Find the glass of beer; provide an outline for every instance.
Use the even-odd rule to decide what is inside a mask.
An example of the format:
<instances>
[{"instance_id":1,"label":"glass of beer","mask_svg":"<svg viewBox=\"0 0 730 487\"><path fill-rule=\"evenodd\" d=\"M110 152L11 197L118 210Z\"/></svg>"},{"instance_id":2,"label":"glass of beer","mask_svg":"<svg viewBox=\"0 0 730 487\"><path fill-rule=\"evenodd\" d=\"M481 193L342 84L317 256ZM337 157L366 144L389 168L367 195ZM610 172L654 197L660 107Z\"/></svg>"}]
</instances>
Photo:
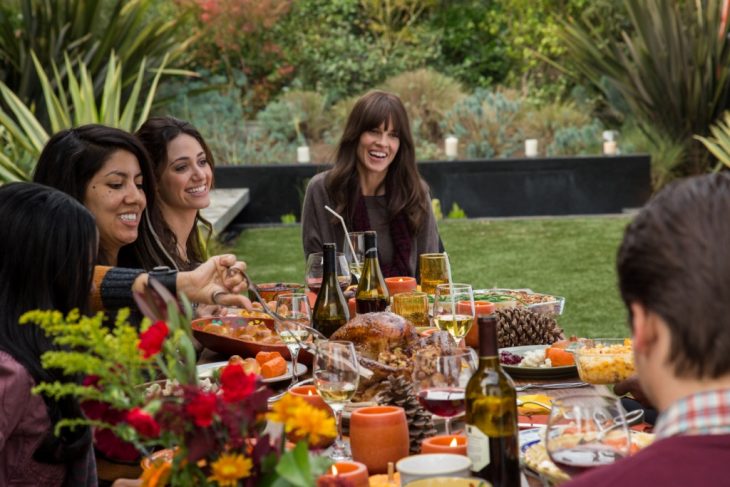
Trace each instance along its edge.
<instances>
[{"instance_id":1,"label":"glass of beer","mask_svg":"<svg viewBox=\"0 0 730 487\"><path fill-rule=\"evenodd\" d=\"M428 312L428 295L424 292L413 291L413 292L396 293L393 297L392 311L402 317L410 321L414 325L418 327L428 327L430 322Z\"/></svg>"},{"instance_id":2,"label":"glass of beer","mask_svg":"<svg viewBox=\"0 0 730 487\"><path fill-rule=\"evenodd\" d=\"M448 283L448 264L447 255L443 253L429 253L419 255L420 281L421 291L430 294L434 294L437 285L440 284Z\"/></svg>"}]
</instances>

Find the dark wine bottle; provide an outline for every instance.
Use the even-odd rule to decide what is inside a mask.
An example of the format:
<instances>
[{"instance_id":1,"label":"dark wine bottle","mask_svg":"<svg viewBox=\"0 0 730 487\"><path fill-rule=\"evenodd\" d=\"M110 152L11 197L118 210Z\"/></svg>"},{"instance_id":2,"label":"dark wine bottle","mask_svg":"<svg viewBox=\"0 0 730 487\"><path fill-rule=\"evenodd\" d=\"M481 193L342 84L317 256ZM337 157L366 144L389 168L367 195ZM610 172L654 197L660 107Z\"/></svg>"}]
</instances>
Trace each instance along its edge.
<instances>
[{"instance_id":1,"label":"dark wine bottle","mask_svg":"<svg viewBox=\"0 0 730 487\"><path fill-rule=\"evenodd\" d=\"M323 246L323 273L322 284L317 296L312 315L312 326L328 338L338 329L349 320L349 311L342 290L339 285L336 269L336 245L333 243L325 243Z\"/></svg>"},{"instance_id":2,"label":"dark wine bottle","mask_svg":"<svg viewBox=\"0 0 730 487\"><path fill-rule=\"evenodd\" d=\"M466 390L466 414L465 418L468 441L468 455L472 462L472 474L491 483L495 487L507 487L520 486L516 392L513 381L502 369L499 363L496 332L497 326L496 314L478 317L480 343L479 366L468 383Z\"/></svg>"},{"instance_id":3,"label":"dark wine bottle","mask_svg":"<svg viewBox=\"0 0 730 487\"><path fill-rule=\"evenodd\" d=\"M365 250L365 258L363 264L363 268L356 292L356 309L358 314L364 313L384 311L389 303L389 293L382 274L379 263L377 249L377 239L375 231L366 231L364 236Z\"/></svg>"}]
</instances>

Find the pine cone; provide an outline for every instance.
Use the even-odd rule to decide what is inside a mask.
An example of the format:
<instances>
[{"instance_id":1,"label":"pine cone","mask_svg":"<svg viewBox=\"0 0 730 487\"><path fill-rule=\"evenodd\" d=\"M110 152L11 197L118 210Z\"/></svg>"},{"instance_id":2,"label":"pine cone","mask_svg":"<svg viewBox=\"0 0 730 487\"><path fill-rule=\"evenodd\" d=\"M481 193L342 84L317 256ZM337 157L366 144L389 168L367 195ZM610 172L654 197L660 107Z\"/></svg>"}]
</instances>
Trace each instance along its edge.
<instances>
[{"instance_id":1,"label":"pine cone","mask_svg":"<svg viewBox=\"0 0 730 487\"><path fill-rule=\"evenodd\" d=\"M551 344L564 338L563 331L552 316L542 313L537 313L524 308L508 308L497 310L497 328L498 348L539 344Z\"/></svg>"},{"instance_id":2,"label":"pine cone","mask_svg":"<svg viewBox=\"0 0 730 487\"><path fill-rule=\"evenodd\" d=\"M433 424L432 417L420 404L415 393L413 383L402 376L392 375L387 379L383 389L378 396L378 402L383 405L389 405L401 407L405 410L406 417L409 429L410 447L410 453L419 453L423 439L434 436L437 432Z\"/></svg>"}]
</instances>

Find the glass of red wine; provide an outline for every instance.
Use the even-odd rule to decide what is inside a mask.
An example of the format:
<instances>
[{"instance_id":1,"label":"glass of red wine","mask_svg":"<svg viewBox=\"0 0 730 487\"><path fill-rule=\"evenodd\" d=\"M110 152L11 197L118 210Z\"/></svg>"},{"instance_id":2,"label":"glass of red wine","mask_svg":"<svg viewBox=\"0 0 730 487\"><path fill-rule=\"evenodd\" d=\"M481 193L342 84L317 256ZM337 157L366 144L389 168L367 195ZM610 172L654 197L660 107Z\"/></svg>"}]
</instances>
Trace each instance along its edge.
<instances>
[{"instance_id":1,"label":"glass of red wine","mask_svg":"<svg viewBox=\"0 0 730 487\"><path fill-rule=\"evenodd\" d=\"M412 377L419 402L425 409L434 415L444 419L446 435L451 434L450 422L452 418L465 412L465 387L477 366L477 360L475 352L469 348L455 348L451 350L431 353L419 353L414 358L414 364Z\"/></svg>"},{"instance_id":2,"label":"glass of red wine","mask_svg":"<svg viewBox=\"0 0 730 487\"><path fill-rule=\"evenodd\" d=\"M582 394L557 398L553 402L546 432L546 449L552 461L569 476L573 477L592 468L611 464L629 455L631 444L631 438L623 407L619 398L610 395L588 394Z\"/></svg>"},{"instance_id":3,"label":"glass of red wine","mask_svg":"<svg viewBox=\"0 0 730 487\"><path fill-rule=\"evenodd\" d=\"M308 255L305 271L305 283L311 292L318 294L321 287L323 275L323 255L321 251ZM338 283L343 291L350 285L351 279L351 274L349 268L347 259L343 253L337 251L336 256L336 270Z\"/></svg>"}]
</instances>

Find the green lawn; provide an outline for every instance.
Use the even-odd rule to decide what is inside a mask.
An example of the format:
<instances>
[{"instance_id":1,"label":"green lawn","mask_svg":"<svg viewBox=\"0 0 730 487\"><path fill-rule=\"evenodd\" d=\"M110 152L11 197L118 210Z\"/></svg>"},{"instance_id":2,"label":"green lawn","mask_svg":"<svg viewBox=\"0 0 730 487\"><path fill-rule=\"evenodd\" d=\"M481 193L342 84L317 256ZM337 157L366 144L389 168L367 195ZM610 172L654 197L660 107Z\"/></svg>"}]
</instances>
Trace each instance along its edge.
<instances>
[{"instance_id":1,"label":"green lawn","mask_svg":"<svg viewBox=\"0 0 730 487\"><path fill-rule=\"evenodd\" d=\"M475 288L497 287L514 288L528 287L534 290L566 297L565 313L558 320L567 333L590 337L627 336L626 314L618 294L615 271L615 254L629 217L612 217L593 217L513 220L456 220L440 222L439 227L446 248L450 256L454 280L473 284ZM283 281L303 282L304 260L300 237L300 226L246 229L234 244L235 252L248 263L251 277L258 282Z\"/></svg>"}]
</instances>

